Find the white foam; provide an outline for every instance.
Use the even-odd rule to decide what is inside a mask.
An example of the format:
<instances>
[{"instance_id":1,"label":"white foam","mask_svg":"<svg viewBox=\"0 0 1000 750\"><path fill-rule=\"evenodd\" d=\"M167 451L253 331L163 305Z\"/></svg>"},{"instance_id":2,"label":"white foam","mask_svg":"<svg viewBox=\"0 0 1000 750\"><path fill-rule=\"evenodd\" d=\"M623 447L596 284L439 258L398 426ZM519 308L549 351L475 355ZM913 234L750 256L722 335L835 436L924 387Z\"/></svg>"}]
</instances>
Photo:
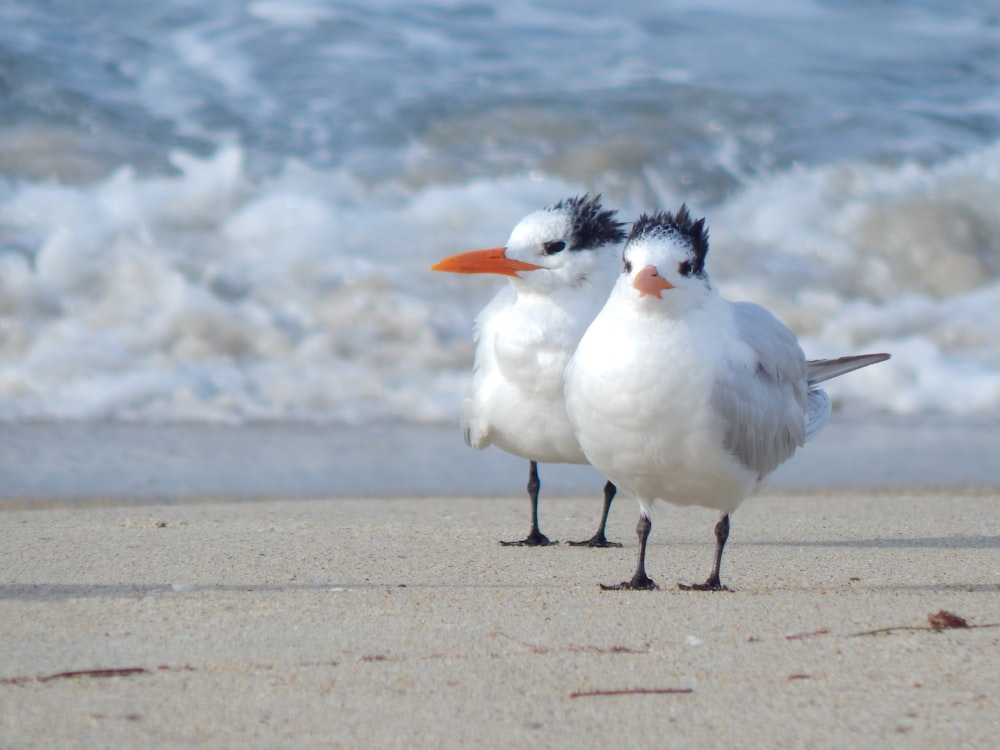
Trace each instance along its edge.
<instances>
[{"instance_id":1,"label":"white foam","mask_svg":"<svg viewBox=\"0 0 1000 750\"><path fill-rule=\"evenodd\" d=\"M495 186L433 187L413 195L397 189L368 191L346 174L321 174L295 163L277 177L250 185L239 149L224 149L206 159L175 153L178 175L143 179L124 167L96 185L25 184L12 191L4 206L4 228L34 253L0 255L0 304L4 313L0 352L0 415L6 418L244 419L249 418L332 419L354 423L389 418L438 421L452 418L470 356L468 295L441 296L442 281L426 270L437 258L474 240L475 216L483 217L499 195ZM478 230L494 244L501 243L521 207L508 197L507 208Z\"/></svg>"},{"instance_id":2,"label":"white foam","mask_svg":"<svg viewBox=\"0 0 1000 750\"><path fill-rule=\"evenodd\" d=\"M789 171L752 185L708 215L713 241L709 262L715 279L728 297L752 299L769 307L803 336L803 345L810 356L830 356L863 351L890 351L892 361L829 383L828 391L844 403L901 413L936 412L967 414L1000 407L1000 220L994 208L1000 201L1000 147L994 147L929 168L914 164L889 167L853 163Z\"/></svg>"},{"instance_id":3,"label":"white foam","mask_svg":"<svg viewBox=\"0 0 1000 750\"><path fill-rule=\"evenodd\" d=\"M470 373L472 319L502 280L434 274L427 267L445 254L502 244L514 223L530 210L582 191L581 187L536 173L470 182L419 182L408 176L365 184L344 170L321 171L293 161L273 177L251 178L240 149L229 147L205 158L173 153L174 175L142 177L126 166L95 184L67 185L28 180L0 191L0 234L9 239L0 263L0 418L107 418L157 420L307 419L359 423L386 420L453 423ZM834 381L828 387L838 405L858 409L966 414L1000 407L1000 291L995 244L1000 233L993 207L1000 198L999 146L934 167L850 164L794 170L751 183L731 200L706 208L712 235L709 270L726 295L764 303L798 331L809 357L886 350L893 360ZM627 218L654 207L620 197L643 192L627 184L605 196ZM660 194L661 206L676 207L680 196Z\"/></svg>"}]
</instances>

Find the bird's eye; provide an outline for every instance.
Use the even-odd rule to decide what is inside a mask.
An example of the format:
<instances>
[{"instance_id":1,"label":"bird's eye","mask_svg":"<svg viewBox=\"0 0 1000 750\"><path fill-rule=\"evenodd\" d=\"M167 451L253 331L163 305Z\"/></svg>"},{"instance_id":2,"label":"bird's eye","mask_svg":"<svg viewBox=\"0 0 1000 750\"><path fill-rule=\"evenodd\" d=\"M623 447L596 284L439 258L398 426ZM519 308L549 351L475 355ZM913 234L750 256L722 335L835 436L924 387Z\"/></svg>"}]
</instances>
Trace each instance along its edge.
<instances>
[{"instance_id":1,"label":"bird's eye","mask_svg":"<svg viewBox=\"0 0 1000 750\"><path fill-rule=\"evenodd\" d=\"M631 273L632 269L632 265L630 261L626 259L624 262L624 269L625 273Z\"/></svg>"},{"instance_id":2,"label":"bird's eye","mask_svg":"<svg viewBox=\"0 0 1000 750\"><path fill-rule=\"evenodd\" d=\"M687 277L691 275L692 269L692 264L688 261L684 261L678 265L678 270L681 276Z\"/></svg>"},{"instance_id":3,"label":"bird's eye","mask_svg":"<svg viewBox=\"0 0 1000 750\"><path fill-rule=\"evenodd\" d=\"M565 249L566 245L564 241L558 240L560 241L552 241L544 243L543 248L546 254L550 255L558 253Z\"/></svg>"}]
</instances>

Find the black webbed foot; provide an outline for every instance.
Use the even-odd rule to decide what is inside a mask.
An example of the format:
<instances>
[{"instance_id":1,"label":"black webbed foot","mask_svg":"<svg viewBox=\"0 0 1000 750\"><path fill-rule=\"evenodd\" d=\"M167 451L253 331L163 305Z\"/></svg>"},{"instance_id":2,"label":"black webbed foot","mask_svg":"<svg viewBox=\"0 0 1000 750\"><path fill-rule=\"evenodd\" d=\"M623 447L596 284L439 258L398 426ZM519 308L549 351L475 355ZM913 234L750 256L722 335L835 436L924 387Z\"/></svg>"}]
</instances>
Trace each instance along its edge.
<instances>
[{"instance_id":1,"label":"black webbed foot","mask_svg":"<svg viewBox=\"0 0 1000 750\"><path fill-rule=\"evenodd\" d=\"M637 574L629 581L625 581L618 584L610 585L600 584L601 590L658 590L659 586L654 581L643 574L641 575Z\"/></svg>"},{"instance_id":2,"label":"black webbed foot","mask_svg":"<svg viewBox=\"0 0 1000 750\"><path fill-rule=\"evenodd\" d=\"M716 592L720 591L729 592L734 591L723 584L717 579L714 580L710 578L704 584L678 584L678 589L686 591L703 591Z\"/></svg>"},{"instance_id":3,"label":"black webbed foot","mask_svg":"<svg viewBox=\"0 0 1000 750\"><path fill-rule=\"evenodd\" d=\"M525 539L517 541L500 541L501 546L518 546L537 547L558 545L559 541L553 541L537 530L533 530Z\"/></svg>"},{"instance_id":4,"label":"black webbed foot","mask_svg":"<svg viewBox=\"0 0 1000 750\"><path fill-rule=\"evenodd\" d=\"M595 548L602 548L623 547L622 543L609 541L603 532L599 532L589 539L580 541L572 541L566 542L572 546L583 546Z\"/></svg>"}]
</instances>

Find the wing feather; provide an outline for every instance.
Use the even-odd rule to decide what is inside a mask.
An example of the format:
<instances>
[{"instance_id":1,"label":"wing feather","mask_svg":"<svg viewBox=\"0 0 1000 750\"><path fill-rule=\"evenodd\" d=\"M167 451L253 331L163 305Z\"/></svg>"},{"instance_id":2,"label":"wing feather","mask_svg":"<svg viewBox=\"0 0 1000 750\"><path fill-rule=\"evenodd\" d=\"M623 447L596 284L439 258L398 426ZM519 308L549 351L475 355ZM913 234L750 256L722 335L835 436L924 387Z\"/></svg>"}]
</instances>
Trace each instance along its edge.
<instances>
[{"instance_id":1,"label":"wing feather","mask_svg":"<svg viewBox=\"0 0 1000 750\"><path fill-rule=\"evenodd\" d=\"M720 372L712 395L725 426L724 443L727 449L762 480L793 454L806 440L807 363L793 333L764 308L754 304L742 302L732 304L732 311L739 338L746 348L729 359Z\"/></svg>"}]
</instances>

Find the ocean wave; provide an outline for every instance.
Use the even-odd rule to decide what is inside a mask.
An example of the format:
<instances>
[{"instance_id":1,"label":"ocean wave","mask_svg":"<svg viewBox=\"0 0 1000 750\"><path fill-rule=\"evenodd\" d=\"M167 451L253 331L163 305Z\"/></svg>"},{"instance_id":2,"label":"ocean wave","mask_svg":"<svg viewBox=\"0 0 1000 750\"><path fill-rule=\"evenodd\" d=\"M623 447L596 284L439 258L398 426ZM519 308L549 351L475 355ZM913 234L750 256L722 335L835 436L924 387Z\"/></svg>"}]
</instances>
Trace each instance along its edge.
<instances>
[{"instance_id":1,"label":"ocean wave","mask_svg":"<svg viewBox=\"0 0 1000 750\"><path fill-rule=\"evenodd\" d=\"M144 175L125 165L101 180L69 184L25 176L0 184L0 419L109 419L150 421L291 419L350 423L455 421L471 363L473 316L502 281L431 274L427 266L447 253L502 244L521 215L572 194L602 187L538 171L468 181L414 181L404 172L391 179L364 182L347 169L320 169L292 159L270 177L251 174L243 149L231 145L205 157L173 151L171 175ZM627 219L643 210L675 207L686 198L695 212L707 215L712 237L709 271L726 296L764 303L796 330L811 358L880 349L894 353L890 362L830 383L830 393L842 408L903 413L969 413L1000 408L1000 224L994 209L1000 199L1000 144L934 165L851 162L789 169L746 181L730 197L700 204L649 170L611 181L605 197Z\"/></svg>"}]
</instances>

